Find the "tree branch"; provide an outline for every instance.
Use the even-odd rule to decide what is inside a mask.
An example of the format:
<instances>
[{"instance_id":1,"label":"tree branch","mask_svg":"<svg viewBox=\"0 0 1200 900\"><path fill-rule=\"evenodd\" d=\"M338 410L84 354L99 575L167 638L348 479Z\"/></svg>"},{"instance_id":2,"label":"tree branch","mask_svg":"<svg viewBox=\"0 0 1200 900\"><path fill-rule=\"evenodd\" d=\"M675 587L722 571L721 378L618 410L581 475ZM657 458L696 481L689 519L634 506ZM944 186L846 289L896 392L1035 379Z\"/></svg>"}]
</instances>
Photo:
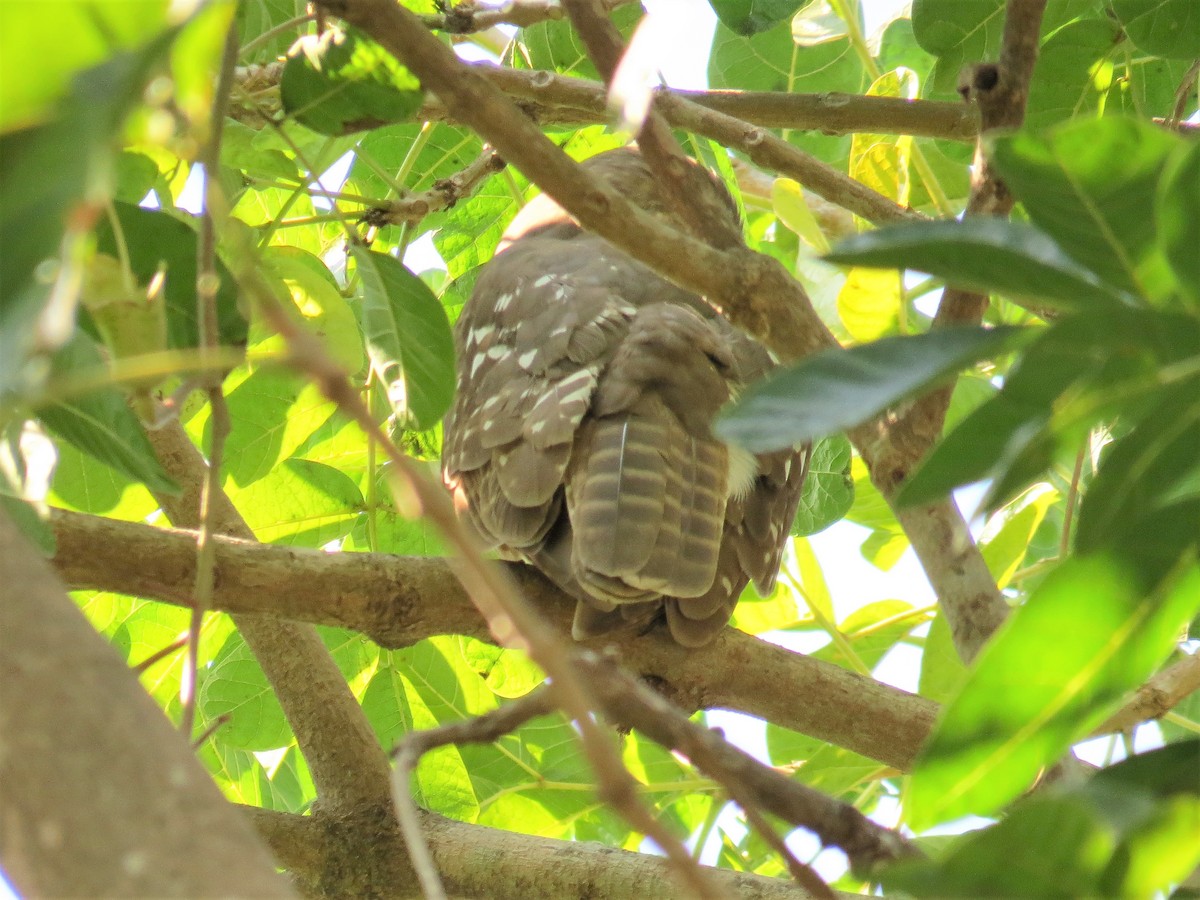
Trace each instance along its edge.
<instances>
[{"instance_id":1,"label":"tree branch","mask_svg":"<svg viewBox=\"0 0 1200 900\"><path fill-rule=\"evenodd\" d=\"M594 642L595 646L614 645L626 667L655 680L664 694L685 710L729 707L853 750L901 770L907 770L932 726L938 708L932 702L821 661L785 649L728 628L711 645L698 652L680 647L663 635L617 635ZM358 630L386 648L405 647L433 634L464 634L491 641L487 627L445 560L362 553L333 554L269 545L220 536L215 539L217 573L214 608L239 615L276 615L289 619ZM192 533L54 510L57 551L53 564L73 587L118 591L187 607L194 560L194 537ZM529 566L508 563L509 573L542 617L564 634L568 632L575 604Z\"/></svg>"},{"instance_id":2,"label":"tree branch","mask_svg":"<svg viewBox=\"0 0 1200 900\"><path fill-rule=\"evenodd\" d=\"M720 90L706 91L657 88L656 98L676 97L739 120L749 127L816 131L834 135L858 133L898 134L972 142L979 132L978 110L965 104L925 100L908 100L834 92L816 94ZM542 125L583 125L604 123L610 119L604 85L596 81L539 70L521 70L475 62L469 65L519 103L522 109ZM266 99L277 92L283 63L239 67L239 85L249 94L258 96L269 107L279 108L277 97L273 103ZM430 95L414 116L415 121L458 121L438 98ZM262 126L262 114L251 109L233 108L230 115L247 125Z\"/></svg>"},{"instance_id":3,"label":"tree branch","mask_svg":"<svg viewBox=\"0 0 1200 900\"><path fill-rule=\"evenodd\" d=\"M237 611L235 623L255 654L277 694L312 773L321 803L336 808L350 809L382 803L390 805L389 766L372 729L325 646L312 627L279 620L267 609ZM206 464L176 419L165 426L147 433L166 471L182 488L181 495L157 497L170 520L186 526L196 521L197 500ZM213 495L214 544L224 547L230 535L252 542L254 536L222 490ZM214 608L223 609L217 598L223 595L220 554L217 550ZM180 602L191 606L190 589L180 584ZM177 560L191 572L195 563Z\"/></svg>"},{"instance_id":4,"label":"tree branch","mask_svg":"<svg viewBox=\"0 0 1200 900\"><path fill-rule=\"evenodd\" d=\"M565 897L603 897L607 900L643 900L647 897L675 897L676 885L667 861L660 857L616 849L587 842L572 842L515 833L455 821L421 810L422 829L450 895L498 900L554 900ZM330 844L341 839L322 817L307 817L250 807L241 808L281 860L285 860L307 881L319 876L321 862L331 853ZM812 895L785 880L726 870L705 868L705 873L719 890L745 900L804 900ZM838 900L851 900L858 895L836 892Z\"/></svg>"},{"instance_id":5,"label":"tree branch","mask_svg":"<svg viewBox=\"0 0 1200 900\"><path fill-rule=\"evenodd\" d=\"M84 618L39 552L28 543L4 513L0 512L0 576L6 591L0 610L0 730L4 744L0 759L0 860L5 874L23 896L66 897L130 896L145 897L248 896L275 897L292 896L265 846L231 809L193 755L186 739L175 731L126 666Z\"/></svg>"},{"instance_id":6,"label":"tree branch","mask_svg":"<svg viewBox=\"0 0 1200 900\"><path fill-rule=\"evenodd\" d=\"M921 509L897 510L897 515L936 591L960 656L969 663L1008 615L1008 607L989 572L953 499ZM1046 0L1008 0L1000 63L975 66L967 95L979 107L981 118L981 137L1021 125L1037 52L1039 32ZM890 497L941 435L953 388L952 384L928 393L891 427L881 460L871 467L872 480L886 496ZM1013 198L989 163L983 141L978 142L966 216L1005 216L1012 210ZM989 300L986 295L949 286L944 292L932 327L976 325L981 322Z\"/></svg>"}]
</instances>

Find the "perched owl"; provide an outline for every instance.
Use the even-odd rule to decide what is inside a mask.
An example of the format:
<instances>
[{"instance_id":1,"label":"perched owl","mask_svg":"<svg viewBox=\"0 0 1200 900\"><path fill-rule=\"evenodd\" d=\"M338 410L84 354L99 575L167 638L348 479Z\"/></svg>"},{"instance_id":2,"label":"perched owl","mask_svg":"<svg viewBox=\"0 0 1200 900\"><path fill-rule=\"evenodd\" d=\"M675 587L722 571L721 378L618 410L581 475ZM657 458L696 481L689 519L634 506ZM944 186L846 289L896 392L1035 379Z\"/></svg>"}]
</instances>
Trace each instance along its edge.
<instances>
[{"instance_id":1,"label":"perched owl","mask_svg":"<svg viewBox=\"0 0 1200 900\"><path fill-rule=\"evenodd\" d=\"M511 224L495 257L485 268L456 326L457 398L445 422L443 474L459 509L489 545L533 565L578 601L572 632L580 639L664 615L673 638L685 646L705 645L725 626L743 589L752 578L761 592L771 591L807 469L803 450L753 455L717 440L710 428L717 412L742 386L759 378L774 364L765 348L732 325L705 299L675 286L598 236L585 232L550 198L542 195L527 205ZM583 164L641 207L669 219L669 207L638 152L626 148L597 155ZM720 185L734 222L736 207Z\"/></svg>"}]
</instances>

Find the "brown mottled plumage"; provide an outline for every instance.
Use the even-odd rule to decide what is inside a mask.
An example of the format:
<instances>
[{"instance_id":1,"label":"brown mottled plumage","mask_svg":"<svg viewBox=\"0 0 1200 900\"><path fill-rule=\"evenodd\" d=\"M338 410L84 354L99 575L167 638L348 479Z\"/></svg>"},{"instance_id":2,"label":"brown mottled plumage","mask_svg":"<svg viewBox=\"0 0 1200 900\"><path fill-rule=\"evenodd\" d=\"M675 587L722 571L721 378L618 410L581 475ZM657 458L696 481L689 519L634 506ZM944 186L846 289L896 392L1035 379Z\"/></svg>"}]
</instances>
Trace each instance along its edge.
<instances>
[{"instance_id":1,"label":"brown mottled plumage","mask_svg":"<svg viewBox=\"0 0 1200 900\"><path fill-rule=\"evenodd\" d=\"M542 195L525 207L511 225L495 258L485 268L457 324L458 396L445 424L444 477L462 511L487 542L534 565L579 601L573 631L580 639L632 622L648 621L664 610L672 636L687 647L705 644L726 624L742 590L752 578L763 593L771 589L799 498L805 468L802 450L753 456L727 447L710 430L715 413L741 386L758 378L774 364L764 347L732 326L705 300L673 285L599 237L582 231L552 200ZM645 209L668 216L653 177L635 150L615 150L584 163Z\"/></svg>"}]
</instances>

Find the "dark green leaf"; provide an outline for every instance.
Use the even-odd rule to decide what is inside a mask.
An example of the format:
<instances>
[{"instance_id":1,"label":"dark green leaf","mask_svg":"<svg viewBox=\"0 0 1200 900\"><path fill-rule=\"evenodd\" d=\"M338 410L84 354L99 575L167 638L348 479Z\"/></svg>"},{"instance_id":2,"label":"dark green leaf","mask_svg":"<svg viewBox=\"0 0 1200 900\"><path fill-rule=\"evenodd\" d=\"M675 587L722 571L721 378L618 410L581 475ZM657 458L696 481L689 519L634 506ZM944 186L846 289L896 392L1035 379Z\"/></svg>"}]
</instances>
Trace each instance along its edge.
<instances>
[{"instance_id":1,"label":"dark green leaf","mask_svg":"<svg viewBox=\"0 0 1200 900\"><path fill-rule=\"evenodd\" d=\"M1048 234L1064 251L1115 289L1158 300L1173 282L1148 223L1148 202L1157 192L1159 179L1179 139L1163 130L1136 120L1113 117L1065 125L1044 136L1024 133L995 140L991 159L1013 192L1020 198L1035 225Z\"/></svg>"},{"instance_id":2,"label":"dark green leaf","mask_svg":"<svg viewBox=\"0 0 1200 900\"><path fill-rule=\"evenodd\" d=\"M893 337L845 350L826 350L777 372L747 390L719 418L715 429L721 436L753 452L782 449L834 433L859 424L971 364L1007 352L1026 338L1028 331L1003 326L995 329L953 328L915 336Z\"/></svg>"},{"instance_id":3,"label":"dark green leaf","mask_svg":"<svg viewBox=\"0 0 1200 900\"><path fill-rule=\"evenodd\" d=\"M1166 568L1200 541L1200 380L1194 377L1152 397L1132 431L1116 440L1106 453L1080 507L1075 547L1085 553L1105 547L1121 547L1152 571Z\"/></svg>"},{"instance_id":4,"label":"dark green leaf","mask_svg":"<svg viewBox=\"0 0 1200 900\"><path fill-rule=\"evenodd\" d=\"M356 247L353 253L363 285L363 330L372 364L382 379L394 410L403 425L421 430L431 428L448 409L454 391L454 359L453 340L444 308L425 284L393 257Z\"/></svg>"},{"instance_id":5,"label":"dark green leaf","mask_svg":"<svg viewBox=\"0 0 1200 900\"><path fill-rule=\"evenodd\" d=\"M1192 302L1194 307L1200 306L1200 249L1200 193L1200 144L1193 143L1174 158L1168 168L1158 193L1156 208L1159 241L1181 289Z\"/></svg>"},{"instance_id":6,"label":"dark green leaf","mask_svg":"<svg viewBox=\"0 0 1200 900\"><path fill-rule=\"evenodd\" d=\"M1042 128L1067 119L1083 117L1098 107L1103 95L1096 82L1094 71L1099 61L1111 53L1118 30L1109 17L1082 19L1065 25L1044 42L1039 53L1035 78L1031 82L1025 117L1025 127L1032 129Z\"/></svg>"},{"instance_id":7,"label":"dark green leaf","mask_svg":"<svg viewBox=\"0 0 1200 900\"><path fill-rule=\"evenodd\" d=\"M814 534L823 530L844 517L854 502L854 482L850 475L852 450L848 440L840 434L817 441L812 448L807 477L792 528L792 534L803 536Z\"/></svg>"},{"instance_id":8,"label":"dark green leaf","mask_svg":"<svg viewBox=\"0 0 1200 900\"><path fill-rule=\"evenodd\" d=\"M52 277L37 279L34 272L44 260L60 255L69 217L89 194L102 194L109 179L114 136L156 66L161 62L174 36L173 31L154 41L138 53L118 54L79 75L54 116L39 125L0 135L0 240L4 253L4 282L0 297L0 389L15 382L33 342L31 331L50 290ZM51 329L67 332L71 323L51 323ZM38 6L35 15L40 20L43 11ZM88 217L96 211L80 208Z\"/></svg>"},{"instance_id":9,"label":"dark green leaf","mask_svg":"<svg viewBox=\"0 0 1200 900\"><path fill-rule=\"evenodd\" d=\"M964 689L945 712L915 768L906 805L912 826L918 830L966 814L991 815L1029 786L1041 768L1057 760L1073 742L1087 734L1130 691L1152 674L1171 652L1179 632L1200 605L1200 565L1179 566L1154 586L1117 554L1096 554L1067 560L1040 585L985 648Z\"/></svg>"},{"instance_id":10,"label":"dark green leaf","mask_svg":"<svg viewBox=\"0 0 1200 900\"><path fill-rule=\"evenodd\" d=\"M303 38L298 49L286 62L280 84L280 94L284 109L298 121L317 132L334 136L409 119L422 104L423 92L417 79L387 51L355 29L340 30L329 28L322 34Z\"/></svg>"},{"instance_id":11,"label":"dark green leaf","mask_svg":"<svg viewBox=\"0 0 1200 900\"><path fill-rule=\"evenodd\" d=\"M1115 845L1112 836L1087 803L1075 797L1035 796L1012 811L1001 823L964 835L953 842L948 850L935 860L903 861L890 866L880 877L885 889L921 897L951 897L972 898L995 897L1050 898L1099 896L1100 877Z\"/></svg>"},{"instance_id":12,"label":"dark green leaf","mask_svg":"<svg viewBox=\"0 0 1200 900\"><path fill-rule=\"evenodd\" d=\"M1126 34L1139 49L1151 55L1189 59L1200 56L1200 5L1191 0L1113 0L1112 9L1122 24Z\"/></svg>"},{"instance_id":13,"label":"dark green leaf","mask_svg":"<svg viewBox=\"0 0 1200 900\"><path fill-rule=\"evenodd\" d=\"M747 36L769 29L777 23L792 17L800 7L805 5L806 0L708 0L722 23L736 33Z\"/></svg>"},{"instance_id":14,"label":"dark green leaf","mask_svg":"<svg viewBox=\"0 0 1200 900\"><path fill-rule=\"evenodd\" d=\"M956 487L990 477L993 481L986 503L992 509L1037 477L1064 454L1075 454L1090 426L1127 408L1138 409L1144 395L1157 389L1159 367L1200 354L1200 324L1193 318L1146 310L1114 309L1101 316L1075 316L1058 322L1043 334L1011 371L1001 392L965 418L936 448L902 488L896 500L903 505L918 505L940 498ZM1065 395L1070 402L1056 402Z\"/></svg>"},{"instance_id":15,"label":"dark green leaf","mask_svg":"<svg viewBox=\"0 0 1200 900\"><path fill-rule=\"evenodd\" d=\"M130 408L123 393L112 386L39 407L37 415L55 435L68 441L83 452L153 490L174 493L178 489L162 468L137 417ZM77 333L68 343L56 353L52 362L52 373L60 376L85 377L90 373L99 382L107 377L107 369L94 342L85 334Z\"/></svg>"},{"instance_id":16,"label":"dark green leaf","mask_svg":"<svg viewBox=\"0 0 1200 900\"><path fill-rule=\"evenodd\" d=\"M921 48L938 57L934 78L934 87L941 92L953 91L960 72L966 65L995 58L998 49L1003 26L1005 0L975 0L965 3L960 0L914 0L912 11L913 34Z\"/></svg>"},{"instance_id":17,"label":"dark green leaf","mask_svg":"<svg viewBox=\"0 0 1200 900\"><path fill-rule=\"evenodd\" d=\"M117 202L113 204L134 277L139 284L150 284L160 266L165 266L165 296L167 315L168 343L173 348L193 348L199 345L196 293L197 234L188 224L162 211L145 209L131 204ZM231 273L218 259L216 265L219 282L216 298L219 342L226 346L241 346L247 342L248 325L238 306L238 291ZM97 249L112 256L118 256L118 246L109 220L105 217L97 229Z\"/></svg>"},{"instance_id":18,"label":"dark green leaf","mask_svg":"<svg viewBox=\"0 0 1200 900\"><path fill-rule=\"evenodd\" d=\"M1180 793L1200 794L1200 779L1196 778L1197 766L1200 762L1200 738L1193 737L1182 741L1144 753L1138 754L1099 772L1088 781L1082 789L1084 793L1090 793L1096 788L1122 787L1134 788L1161 798Z\"/></svg>"},{"instance_id":19,"label":"dark green leaf","mask_svg":"<svg viewBox=\"0 0 1200 900\"><path fill-rule=\"evenodd\" d=\"M1105 284L1097 275L1072 260L1044 233L1024 223L979 217L966 220L905 224L865 232L842 241L825 259L835 263L864 266L908 268L928 272L960 287L983 291L996 291L1030 303L1071 309L1105 307L1137 301L1133 298Z\"/></svg>"}]
</instances>

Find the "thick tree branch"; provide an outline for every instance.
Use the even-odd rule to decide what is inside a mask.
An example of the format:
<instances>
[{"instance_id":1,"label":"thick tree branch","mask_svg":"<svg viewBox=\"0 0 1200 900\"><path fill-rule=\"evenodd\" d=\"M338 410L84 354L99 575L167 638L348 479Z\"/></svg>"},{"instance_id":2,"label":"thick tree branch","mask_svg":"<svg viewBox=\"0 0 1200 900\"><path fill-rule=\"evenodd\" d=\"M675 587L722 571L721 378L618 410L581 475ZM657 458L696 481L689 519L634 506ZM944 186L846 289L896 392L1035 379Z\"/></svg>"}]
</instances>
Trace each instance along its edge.
<instances>
[{"instance_id":1,"label":"thick tree branch","mask_svg":"<svg viewBox=\"0 0 1200 900\"><path fill-rule=\"evenodd\" d=\"M816 131L833 135L858 133L899 134L962 141L974 141L979 129L978 110L965 104L925 100L909 100L834 92L818 94L721 90L705 91L658 88L657 98L676 97L740 120L747 127ZM471 66L520 104L542 126L603 124L611 119L603 83L541 70L518 70L477 62ZM283 63L238 68L239 85L248 93L258 96L267 106L278 107L278 100L267 99L277 90ZM414 118L419 121L457 121L437 96L429 96ZM261 126L261 112L237 107L230 114L246 124ZM673 120L676 127L689 127Z\"/></svg>"},{"instance_id":2,"label":"thick tree branch","mask_svg":"<svg viewBox=\"0 0 1200 900\"><path fill-rule=\"evenodd\" d=\"M187 741L177 733L110 646L93 629L70 599L48 564L0 512L0 579L6 591L0 607L0 733L4 740L0 758L0 865L22 896L101 897L291 896L288 886L275 872L275 861L251 829L232 810L193 755Z\"/></svg>"},{"instance_id":3,"label":"thick tree branch","mask_svg":"<svg viewBox=\"0 0 1200 900\"><path fill-rule=\"evenodd\" d=\"M1007 616L1008 608L975 546L965 521L952 499L925 509L898 510L896 514L937 592L960 656L969 663ZM974 67L967 95L980 109L981 137L1019 126L1023 120L1046 0L1008 0L1000 62ZM941 436L953 385L933 391L918 401L889 431L884 464L871 467L872 480L889 497ZM966 216L1005 216L1012 210L1013 198L989 163L982 140L978 143ZM987 295L949 286L944 292L934 323L934 328L981 323L988 302Z\"/></svg>"},{"instance_id":4,"label":"thick tree branch","mask_svg":"<svg viewBox=\"0 0 1200 900\"><path fill-rule=\"evenodd\" d=\"M317 786L319 801L336 809L355 809L374 804L390 804L390 769L372 729L325 646L312 627L278 619L265 610L258 614L235 615L235 624L261 664L284 709ZM171 522L186 526L194 524L206 464L176 419L148 434L166 471L182 488L180 495L157 497ZM213 532L252 540L253 533L222 491L212 495ZM222 592L218 575L213 599ZM190 571L195 562L185 563ZM188 606L192 602L185 588Z\"/></svg>"},{"instance_id":5,"label":"thick tree branch","mask_svg":"<svg viewBox=\"0 0 1200 900\"><path fill-rule=\"evenodd\" d=\"M663 635L620 635L594 643L614 646L629 669L654 679L664 693L686 711L707 708L733 708L847 748L906 771L932 726L937 708L933 702L727 628L711 646L699 652L680 647ZM385 647L407 646L435 634L465 634L492 641L486 626L445 560L374 554L330 554L217 537L215 608L242 616L276 614L287 619L357 629ZM191 533L55 510L53 519L58 547L53 563L71 586L121 592L187 606L194 562L194 537ZM529 567L512 563L506 567L543 618L567 634L575 604Z\"/></svg>"},{"instance_id":6,"label":"thick tree branch","mask_svg":"<svg viewBox=\"0 0 1200 900\"><path fill-rule=\"evenodd\" d=\"M586 842L572 842L526 835L454 821L422 810L422 828L449 894L462 897L487 897L496 900L559 900L566 897L602 897L608 900L636 900L675 896L676 885L666 859ZM276 854L306 881L319 876L322 861L334 852L329 846L341 840L341 834L322 817L306 817L249 807L241 808ZM804 900L812 895L789 881L720 869L705 869L705 873L719 890L743 900ZM838 900L850 900L857 895L837 893Z\"/></svg>"}]
</instances>

